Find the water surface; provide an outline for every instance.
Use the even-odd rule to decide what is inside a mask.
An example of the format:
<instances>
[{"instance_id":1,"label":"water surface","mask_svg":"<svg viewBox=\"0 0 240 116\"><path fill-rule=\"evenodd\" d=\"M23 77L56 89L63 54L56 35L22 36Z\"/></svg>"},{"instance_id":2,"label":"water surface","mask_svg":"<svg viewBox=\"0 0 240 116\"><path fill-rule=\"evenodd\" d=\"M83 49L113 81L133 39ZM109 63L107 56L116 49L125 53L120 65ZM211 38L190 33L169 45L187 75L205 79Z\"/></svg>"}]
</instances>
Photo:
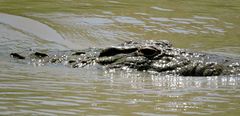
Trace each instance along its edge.
<instances>
[{"instance_id":1,"label":"water surface","mask_svg":"<svg viewBox=\"0 0 240 116\"><path fill-rule=\"evenodd\" d=\"M0 0L0 111L0 115L108 115L129 115L152 116L170 116L193 115L226 115L238 116L240 113L240 77L182 77L153 75L140 72L133 72L129 73L123 71L109 72L98 66L88 67L81 69L75 69L59 66L44 66L38 67L31 65L23 64L9 59L9 53L14 52L19 52L30 49L81 49L91 47L104 47L113 45L129 40L149 40L147 39L160 40L164 39L170 41L177 47L191 49L199 51L211 52L236 57L240 57L240 14L240 2L236 0L227 1L223 0L180 0L90 0L51 0L45 1L23 0Z\"/></svg>"}]
</instances>

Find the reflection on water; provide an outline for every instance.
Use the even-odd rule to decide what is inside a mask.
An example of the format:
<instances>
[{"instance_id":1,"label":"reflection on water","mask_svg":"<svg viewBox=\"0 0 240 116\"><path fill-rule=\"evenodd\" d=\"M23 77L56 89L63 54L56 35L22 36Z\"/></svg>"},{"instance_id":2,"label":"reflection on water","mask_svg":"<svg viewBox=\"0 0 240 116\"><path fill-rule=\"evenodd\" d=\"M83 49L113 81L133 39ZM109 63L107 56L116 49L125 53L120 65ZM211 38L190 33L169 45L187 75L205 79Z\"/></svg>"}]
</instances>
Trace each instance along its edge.
<instances>
[{"instance_id":1,"label":"reflection on water","mask_svg":"<svg viewBox=\"0 0 240 116\"><path fill-rule=\"evenodd\" d=\"M52 66L32 67L34 66L14 62L9 57L10 52L20 52L31 49L78 49L92 47L105 47L120 43L128 40L149 39L153 39L157 40L164 39L170 40L175 46L180 47L226 55L239 57L240 51L239 33L240 27L239 17L240 11L240 4L238 0L227 1L225 0L213 0L209 1L203 0L198 1L188 0L181 1L171 0L101 0L52 0L44 1L22 0L0 0L0 111L0 115L47 115L51 116L58 115L131 115L154 116L209 115L223 116L227 115L238 116L240 113L239 109L240 105L240 77L188 77L160 76L156 74L150 74L142 72L107 71L99 66L87 67L79 69L75 69L58 66Z\"/></svg>"},{"instance_id":2,"label":"reflection on water","mask_svg":"<svg viewBox=\"0 0 240 116\"><path fill-rule=\"evenodd\" d=\"M61 45L61 44L67 46L74 46L74 44L66 40L59 35L56 31L51 28L50 28L46 25L40 23L34 20L18 16L11 15L7 14L0 13L0 18L1 16L0 23L6 25L7 25L14 29L15 31L19 31L28 35L32 36L36 38L42 39L48 41L57 43Z\"/></svg>"},{"instance_id":3,"label":"reflection on water","mask_svg":"<svg viewBox=\"0 0 240 116\"><path fill-rule=\"evenodd\" d=\"M171 90L187 88L206 88L217 89L222 87L233 86L239 86L240 82L240 78L234 77L190 77L185 77L167 76L163 76L151 74L147 74L138 72L134 72L137 74L132 73L120 72L122 73L118 74L121 79L124 78L130 79L129 84L131 87L140 89L144 88L146 82L152 83L151 84L151 86L158 87L158 88ZM106 76L109 77L114 80L112 80L113 82L116 77L118 79L115 74L110 73L106 73L105 77Z\"/></svg>"}]
</instances>

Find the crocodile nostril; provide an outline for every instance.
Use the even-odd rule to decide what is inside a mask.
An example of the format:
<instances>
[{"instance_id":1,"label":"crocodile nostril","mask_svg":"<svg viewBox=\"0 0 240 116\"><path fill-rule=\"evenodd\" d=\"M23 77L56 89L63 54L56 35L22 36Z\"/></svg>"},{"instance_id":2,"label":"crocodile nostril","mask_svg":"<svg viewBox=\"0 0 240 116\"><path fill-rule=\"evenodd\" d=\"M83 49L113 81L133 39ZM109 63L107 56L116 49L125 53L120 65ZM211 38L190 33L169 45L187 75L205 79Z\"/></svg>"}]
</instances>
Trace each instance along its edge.
<instances>
[{"instance_id":1,"label":"crocodile nostril","mask_svg":"<svg viewBox=\"0 0 240 116\"><path fill-rule=\"evenodd\" d=\"M149 46L151 47L144 47L139 49L139 52L143 55L149 57L154 56L162 52L161 51L161 50L155 48L155 47Z\"/></svg>"},{"instance_id":2,"label":"crocodile nostril","mask_svg":"<svg viewBox=\"0 0 240 116\"><path fill-rule=\"evenodd\" d=\"M10 56L17 59L25 59L25 57L17 53L11 53Z\"/></svg>"}]
</instances>

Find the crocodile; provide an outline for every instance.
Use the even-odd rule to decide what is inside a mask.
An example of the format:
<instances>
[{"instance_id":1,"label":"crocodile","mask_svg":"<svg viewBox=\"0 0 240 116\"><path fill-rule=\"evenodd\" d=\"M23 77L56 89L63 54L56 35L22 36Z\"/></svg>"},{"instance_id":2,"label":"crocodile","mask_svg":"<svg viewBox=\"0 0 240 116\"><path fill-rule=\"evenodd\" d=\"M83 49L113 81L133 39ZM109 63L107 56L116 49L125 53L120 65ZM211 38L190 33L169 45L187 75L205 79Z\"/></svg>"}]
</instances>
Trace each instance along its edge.
<instances>
[{"instance_id":1,"label":"crocodile","mask_svg":"<svg viewBox=\"0 0 240 116\"><path fill-rule=\"evenodd\" d=\"M24 61L36 65L46 65L53 64L57 65L59 64L74 68L85 67L91 65L100 65L105 68L108 69L135 70L161 74L162 75L194 76L218 76L222 75L235 76L240 76L240 58L235 58L227 56L193 51L186 49L177 48L173 47L169 41L165 40L143 40L141 41L127 41L118 45L105 48L91 48L80 50L66 50L62 51L58 50L29 50L22 53L11 53L10 56L15 59L19 61Z\"/></svg>"}]
</instances>

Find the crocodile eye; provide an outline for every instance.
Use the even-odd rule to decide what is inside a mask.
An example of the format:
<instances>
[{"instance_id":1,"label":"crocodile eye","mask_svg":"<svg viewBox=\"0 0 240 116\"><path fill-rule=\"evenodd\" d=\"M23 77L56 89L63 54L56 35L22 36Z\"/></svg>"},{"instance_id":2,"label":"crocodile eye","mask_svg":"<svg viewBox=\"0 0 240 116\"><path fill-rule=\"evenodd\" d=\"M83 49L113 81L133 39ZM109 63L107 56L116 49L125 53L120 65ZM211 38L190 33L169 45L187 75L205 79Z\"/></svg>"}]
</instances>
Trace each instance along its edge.
<instances>
[{"instance_id":1,"label":"crocodile eye","mask_svg":"<svg viewBox=\"0 0 240 116\"><path fill-rule=\"evenodd\" d=\"M159 53L160 53L162 52L154 47L150 46L151 47L144 47L139 49L139 52L143 55L149 57L157 55Z\"/></svg>"},{"instance_id":2,"label":"crocodile eye","mask_svg":"<svg viewBox=\"0 0 240 116\"><path fill-rule=\"evenodd\" d=\"M101 51L99 57L109 56L113 56L119 54L127 54L132 53L138 50L138 49L134 47L132 48L121 48L109 47L111 48L107 48Z\"/></svg>"},{"instance_id":3,"label":"crocodile eye","mask_svg":"<svg viewBox=\"0 0 240 116\"><path fill-rule=\"evenodd\" d=\"M117 54L121 53L121 50L117 48L111 47L109 48L107 48L101 51L99 57L109 56L113 56Z\"/></svg>"}]
</instances>

